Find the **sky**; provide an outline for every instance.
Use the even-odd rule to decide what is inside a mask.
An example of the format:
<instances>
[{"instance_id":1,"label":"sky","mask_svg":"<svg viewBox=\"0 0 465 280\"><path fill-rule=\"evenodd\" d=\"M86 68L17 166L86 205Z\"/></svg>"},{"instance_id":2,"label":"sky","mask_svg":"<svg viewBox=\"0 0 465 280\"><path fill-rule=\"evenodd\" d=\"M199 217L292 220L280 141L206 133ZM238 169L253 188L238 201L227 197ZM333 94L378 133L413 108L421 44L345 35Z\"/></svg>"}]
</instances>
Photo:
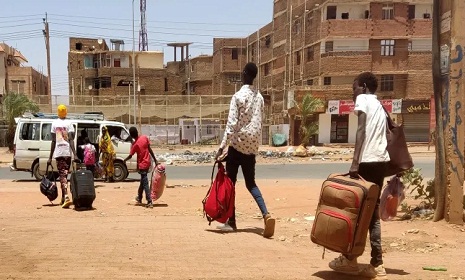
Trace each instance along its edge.
<instances>
[{"instance_id":1,"label":"sky","mask_svg":"<svg viewBox=\"0 0 465 280\"><path fill-rule=\"evenodd\" d=\"M109 46L109 39L123 39L125 43L125 50L132 50L133 45L132 18L132 0L82 0L78 1L62 0L16 0L7 5L2 5L0 12L0 41L18 49L28 60L27 66L32 66L47 75L47 66L45 42L42 32L44 27L43 19L47 13L50 31L52 95L67 95L69 90L67 68L67 57L69 49L69 37L79 37L104 38ZM149 47L150 51L154 50L165 51L165 63L174 59L172 48L165 45L170 42L192 42L190 49L191 56L196 56L202 54L212 54L213 37L246 37L268 23L272 21L273 0L237 0L233 1L213 0L147 0L147 8L146 15ZM134 0L135 32L135 49L138 50L138 36L140 24L139 0Z\"/></svg>"}]
</instances>

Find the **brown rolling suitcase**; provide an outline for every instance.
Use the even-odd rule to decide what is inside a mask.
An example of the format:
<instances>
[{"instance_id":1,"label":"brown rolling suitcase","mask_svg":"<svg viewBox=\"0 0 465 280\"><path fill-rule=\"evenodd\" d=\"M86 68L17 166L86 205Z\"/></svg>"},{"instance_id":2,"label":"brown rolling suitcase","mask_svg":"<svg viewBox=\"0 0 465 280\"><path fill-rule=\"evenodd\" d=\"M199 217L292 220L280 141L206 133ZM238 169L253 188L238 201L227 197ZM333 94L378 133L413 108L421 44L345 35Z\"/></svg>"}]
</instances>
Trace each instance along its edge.
<instances>
[{"instance_id":1,"label":"brown rolling suitcase","mask_svg":"<svg viewBox=\"0 0 465 280\"><path fill-rule=\"evenodd\" d=\"M329 250L351 256L359 256L363 254L365 247L369 225L380 193L380 187L373 183L360 179L351 178L347 175L335 174L331 174L323 183L320 194L320 198L313 225L311 235L311 240L316 244L320 245Z\"/></svg>"}]
</instances>

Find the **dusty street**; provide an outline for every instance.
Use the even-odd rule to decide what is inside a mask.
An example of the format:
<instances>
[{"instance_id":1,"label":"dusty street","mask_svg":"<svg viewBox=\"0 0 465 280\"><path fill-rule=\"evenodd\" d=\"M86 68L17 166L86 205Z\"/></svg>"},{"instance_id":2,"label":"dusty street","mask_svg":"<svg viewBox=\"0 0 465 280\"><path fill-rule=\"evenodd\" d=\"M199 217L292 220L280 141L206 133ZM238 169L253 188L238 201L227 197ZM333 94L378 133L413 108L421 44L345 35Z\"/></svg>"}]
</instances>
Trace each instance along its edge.
<instances>
[{"instance_id":1,"label":"dusty street","mask_svg":"<svg viewBox=\"0 0 465 280\"><path fill-rule=\"evenodd\" d=\"M323 249L313 244L309 237L312 221L318 198L321 180L258 180L270 211L278 219L275 238L269 240L261 237L262 221L257 218L258 208L240 181L237 190L238 232L225 234L215 231L217 224L208 225L207 221L202 217L201 202L207 190L208 181L190 181L190 187L168 188L154 210L132 205L131 201L136 193L137 183L98 184L95 211L79 212L49 205L45 197L40 194L37 182L15 182L3 180L0 184L0 279L328 279L356 279L331 272L326 264L338 254L327 251L322 261ZM465 279L465 227L450 226L444 222L435 223L423 220L408 221L382 222L386 269L391 279ZM446 272L424 271L422 266L438 266L447 268ZM369 250L359 261L363 263L369 263ZM177 185L181 182L169 181L168 173L168 184Z\"/></svg>"}]
</instances>

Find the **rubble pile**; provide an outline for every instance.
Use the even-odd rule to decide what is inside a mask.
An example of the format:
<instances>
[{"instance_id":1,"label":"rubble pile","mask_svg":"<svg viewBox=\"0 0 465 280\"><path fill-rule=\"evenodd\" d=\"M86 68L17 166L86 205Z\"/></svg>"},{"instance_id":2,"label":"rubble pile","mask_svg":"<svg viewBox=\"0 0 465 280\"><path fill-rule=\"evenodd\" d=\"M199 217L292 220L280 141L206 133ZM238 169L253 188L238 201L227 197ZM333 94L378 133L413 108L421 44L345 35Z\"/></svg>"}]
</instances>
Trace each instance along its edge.
<instances>
[{"instance_id":1,"label":"rubble pile","mask_svg":"<svg viewBox=\"0 0 465 280\"><path fill-rule=\"evenodd\" d=\"M178 162L182 162L205 163L213 163L216 153L214 152L192 152L188 150L187 150L182 153L168 153L156 155L160 162L163 162L168 165L172 165L174 161Z\"/></svg>"}]
</instances>

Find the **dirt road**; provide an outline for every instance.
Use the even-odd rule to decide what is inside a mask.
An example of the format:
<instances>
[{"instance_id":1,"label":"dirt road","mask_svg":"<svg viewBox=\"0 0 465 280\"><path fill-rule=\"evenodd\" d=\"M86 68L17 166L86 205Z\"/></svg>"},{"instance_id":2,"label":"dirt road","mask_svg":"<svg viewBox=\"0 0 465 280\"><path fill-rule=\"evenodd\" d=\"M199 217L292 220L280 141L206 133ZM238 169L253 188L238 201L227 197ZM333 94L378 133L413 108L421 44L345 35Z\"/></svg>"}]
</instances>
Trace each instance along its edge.
<instances>
[{"instance_id":1,"label":"dirt road","mask_svg":"<svg viewBox=\"0 0 465 280\"><path fill-rule=\"evenodd\" d=\"M321 180L285 180L272 181L260 180L260 185L269 209L278 220L275 238L269 240L261 237L262 221L257 219L258 209L241 181L237 189L238 232L225 234L215 231L216 224L209 225L202 216L201 202L207 190L208 181L189 181L192 186L166 189L165 194L153 210L130 204L136 192L137 183L98 184L94 211L83 212L47 205L48 201L39 193L37 182L22 182L0 181L0 279L328 279L356 279L331 272L327 266L328 262L337 255L327 250L325 260L321 260L323 249L310 242L311 217L315 212ZM465 278L465 227L454 227L443 222L437 223L418 220L409 222L382 222L386 269L390 279L454 279ZM442 266L448 268L447 272L423 271L422 266ZM369 257L367 252L359 261L368 264ZM170 186L181 183L170 181Z\"/></svg>"}]
</instances>

